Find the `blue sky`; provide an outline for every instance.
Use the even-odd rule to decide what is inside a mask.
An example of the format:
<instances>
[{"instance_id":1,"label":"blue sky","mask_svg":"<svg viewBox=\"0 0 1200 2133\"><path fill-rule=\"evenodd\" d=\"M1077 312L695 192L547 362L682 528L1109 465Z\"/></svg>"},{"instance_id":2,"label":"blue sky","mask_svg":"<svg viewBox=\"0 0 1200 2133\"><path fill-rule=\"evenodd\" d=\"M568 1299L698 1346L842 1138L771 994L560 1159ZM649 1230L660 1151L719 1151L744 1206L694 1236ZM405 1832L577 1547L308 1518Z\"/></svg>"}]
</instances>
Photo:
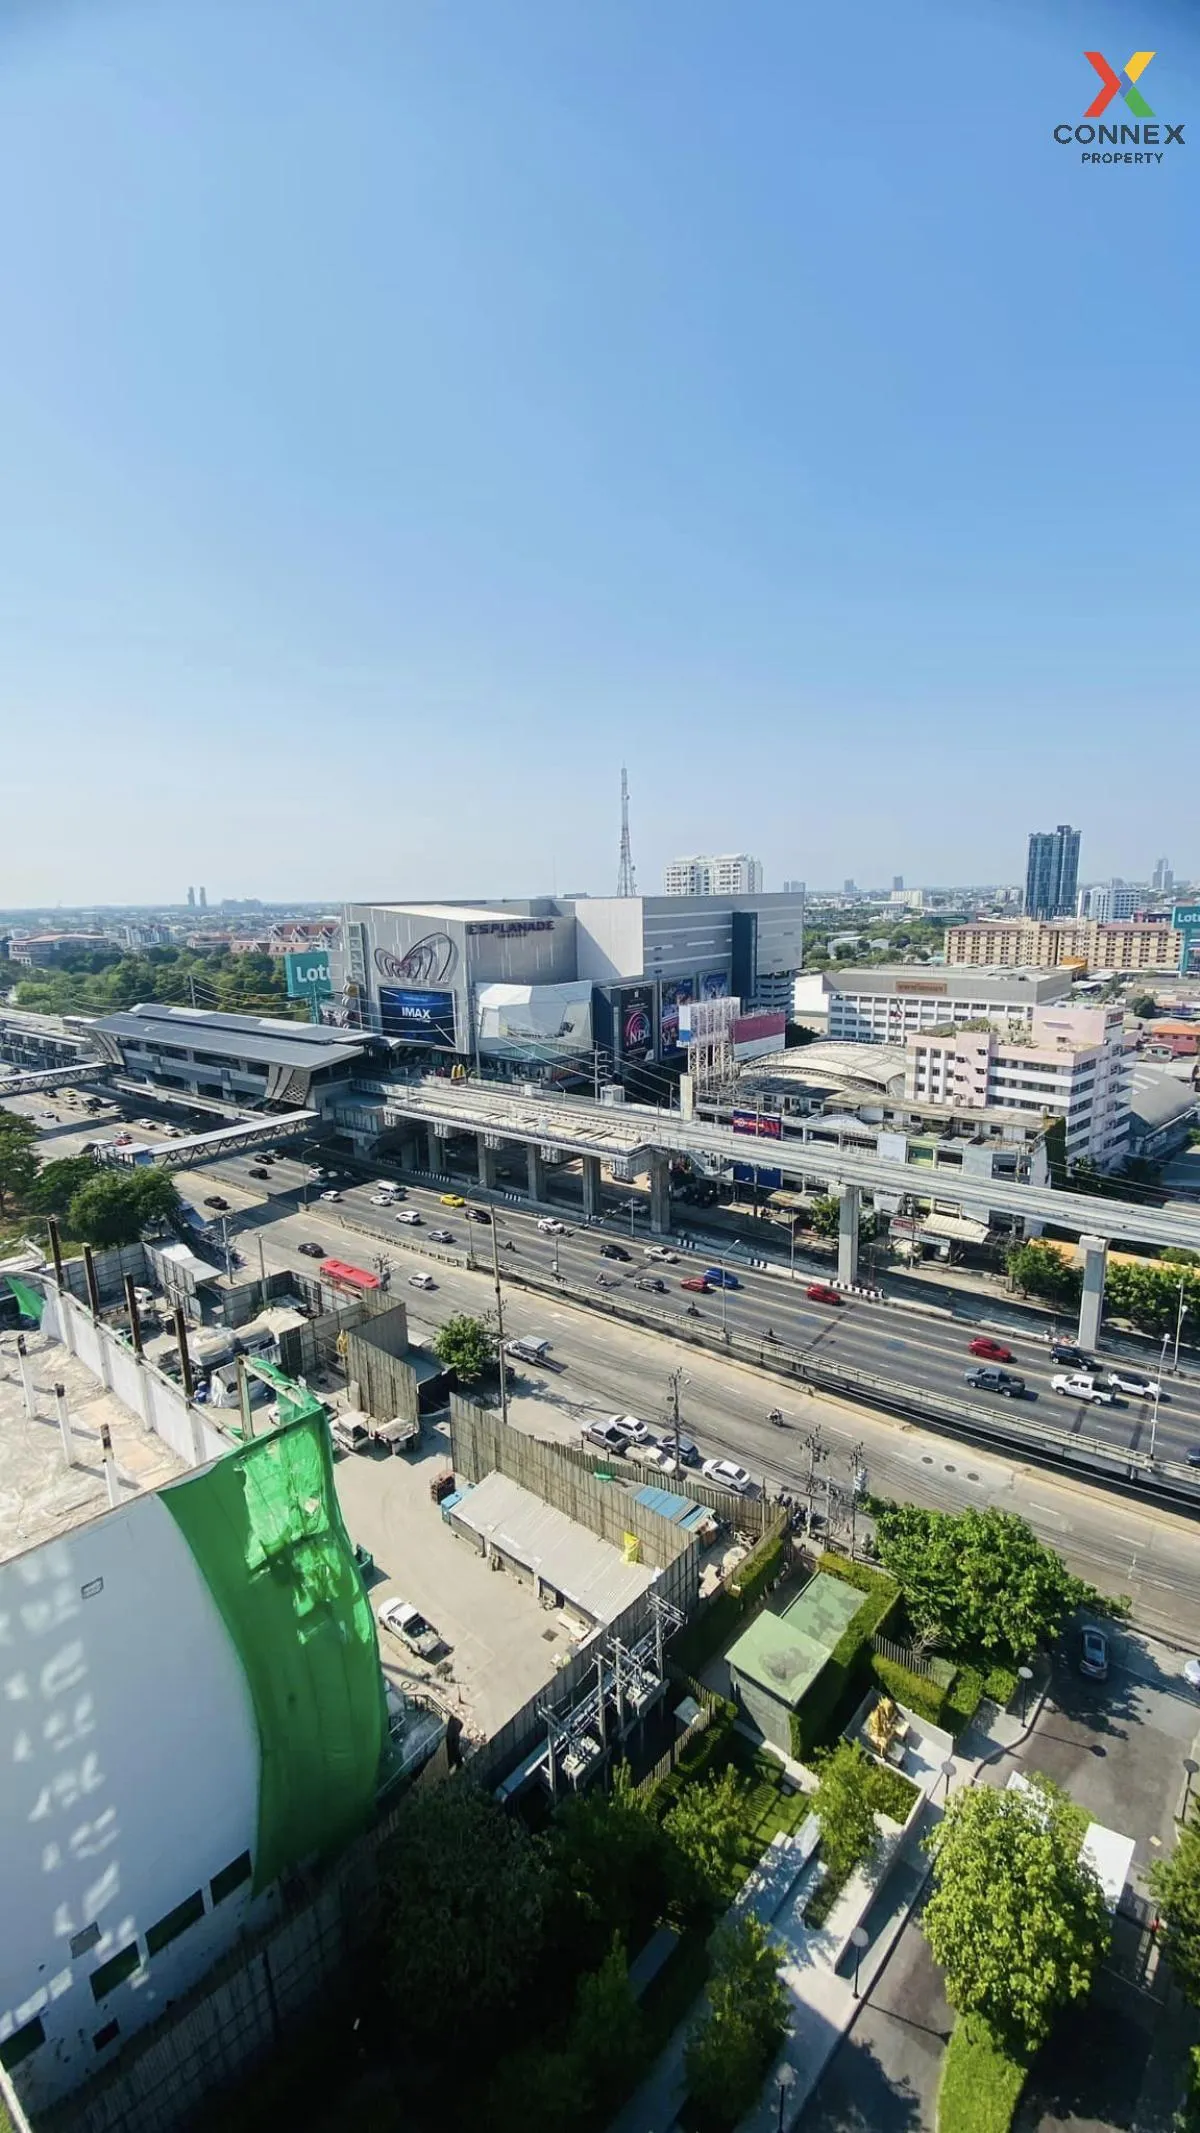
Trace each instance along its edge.
<instances>
[{"instance_id":1,"label":"blue sky","mask_svg":"<svg viewBox=\"0 0 1200 2133\"><path fill-rule=\"evenodd\" d=\"M1145 876L1158 853L1200 875L1195 787L1200 650L1196 232L1200 185L1200 18L1190 0L914 0L821 8L773 0L0 0L0 781L0 903L234 895L508 894L615 886L619 765L628 762L641 886L678 850L754 849L768 882L1018 880L1027 829L1069 819L1083 828L1082 874ZM1081 119L1096 86L1083 50L1158 53L1141 84L1159 120L1184 123L1188 146L1154 168L1087 168L1050 131Z\"/></svg>"}]
</instances>

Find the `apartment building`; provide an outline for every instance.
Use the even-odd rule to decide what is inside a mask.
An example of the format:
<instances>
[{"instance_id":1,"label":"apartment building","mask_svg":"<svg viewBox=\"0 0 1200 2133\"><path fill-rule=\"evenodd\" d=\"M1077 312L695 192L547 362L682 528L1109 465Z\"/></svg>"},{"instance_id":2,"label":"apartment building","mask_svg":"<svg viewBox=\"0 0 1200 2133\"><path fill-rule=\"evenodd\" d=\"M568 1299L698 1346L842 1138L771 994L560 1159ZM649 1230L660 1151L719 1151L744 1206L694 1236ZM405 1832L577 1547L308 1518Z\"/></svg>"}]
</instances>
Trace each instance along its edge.
<instances>
[{"instance_id":1,"label":"apartment building","mask_svg":"<svg viewBox=\"0 0 1200 2133\"><path fill-rule=\"evenodd\" d=\"M1061 823L1054 832L1032 833L1029 838L1025 898L1025 915L1035 919L1048 919L1073 910L1076 896L1080 832Z\"/></svg>"},{"instance_id":2,"label":"apartment building","mask_svg":"<svg viewBox=\"0 0 1200 2133\"><path fill-rule=\"evenodd\" d=\"M759 859L743 853L727 855L695 855L669 861L664 873L664 893L669 896L726 895L758 894L762 890L763 868Z\"/></svg>"},{"instance_id":3,"label":"apartment building","mask_svg":"<svg viewBox=\"0 0 1200 2133\"><path fill-rule=\"evenodd\" d=\"M1118 1007L1068 1008L1054 1006L1034 1009L1027 1035L976 1028L913 1033L906 1040L905 1098L910 1102L953 1105L958 1110L992 1109L1066 1120L1068 1164L1087 1156L1103 1170L1117 1165L1127 1153L1130 1128L1130 1073L1123 1032L1123 1010Z\"/></svg>"},{"instance_id":4,"label":"apartment building","mask_svg":"<svg viewBox=\"0 0 1200 2133\"><path fill-rule=\"evenodd\" d=\"M948 966L987 968L1047 968L1070 965L1115 972L1172 971L1179 969L1181 941L1167 919L1100 922L1092 919L1064 919L1052 921L982 921L947 929L945 949Z\"/></svg>"},{"instance_id":5,"label":"apartment building","mask_svg":"<svg viewBox=\"0 0 1200 2133\"><path fill-rule=\"evenodd\" d=\"M1075 917L1105 923L1130 920L1141 910L1148 899L1148 892L1145 886L1115 878L1107 883L1094 884L1078 892Z\"/></svg>"},{"instance_id":6,"label":"apartment building","mask_svg":"<svg viewBox=\"0 0 1200 2133\"><path fill-rule=\"evenodd\" d=\"M925 966L901 965L799 974L794 990L794 1013L803 1022L824 1015L830 1040L872 1043L902 1043L910 1032L983 1019L1004 1028L1027 1027L1035 1009L1066 997L1074 975L1068 970L962 972Z\"/></svg>"}]
</instances>

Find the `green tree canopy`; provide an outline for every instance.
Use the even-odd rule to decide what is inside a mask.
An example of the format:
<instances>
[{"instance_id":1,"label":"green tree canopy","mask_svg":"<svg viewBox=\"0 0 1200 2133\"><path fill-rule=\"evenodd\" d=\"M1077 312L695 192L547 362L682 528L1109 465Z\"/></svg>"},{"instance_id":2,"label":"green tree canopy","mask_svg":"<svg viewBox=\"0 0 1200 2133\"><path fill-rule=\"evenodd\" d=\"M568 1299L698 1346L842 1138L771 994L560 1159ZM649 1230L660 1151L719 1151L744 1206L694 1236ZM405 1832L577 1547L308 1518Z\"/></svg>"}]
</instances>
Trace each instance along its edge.
<instances>
[{"instance_id":1,"label":"green tree canopy","mask_svg":"<svg viewBox=\"0 0 1200 2133\"><path fill-rule=\"evenodd\" d=\"M933 1856L934 1889L921 1921L933 1955L945 1972L947 1997L961 2015L979 2017L1009 2053L1026 2058L1045 2040L1056 2012L1085 1995L1111 1933L1099 1877L1079 1856L1081 1824L1077 1810L1050 1781L1036 1776L1031 1793L983 1786L966 1787L950 1799L944 1818L926 1842Z\"/></svg>"},{"instance_id":2,"label":"green tree canopy","mask_svg":"<svg viewBox=\"0 0 1200 2133\"><path fill-rule=\"evenodd\" d=\"M1190 1818L1181 1831L1171 1858L1152 1862L1148 1884L1166 1925L1165 1950L1183 1994L1195 2005L1200 2005L1200 1809L1194 1808Z\"/></svg>"},{"instance_id":3,"label":"green tree canopy","mask_svg":"<svg viewBox=\"0 0 1200 2133\"><path fill-rule=\"evenodd\" d=\"M766 1929L757 1918L751 1917L723 1929L715 1943L708 1992L708 2012L691 2032L685 2062L689 2091L695 2103L716 2123L732 2126L754 2105L767 2066L783 2038L787 2014L787 1996L778 1975L776 1950Z\"/></svg>"},{"instance_id":4,"label":"green tree canopy","mask_svg":"<svg viewBox=\"0 0 1200 2133\"><path fill-rule=\"evenodd\" d=\"M828 1873L841 1882L873 1852L878 1835L871 1793L874 1768L860 1745L844 1740L822 1757L819 1767L819 1783L811 1805L821 1822L821 1854Z\"/></svg>"},{"instance_id":5,"label":"green tree canopy","mask_svg":"<svg viewBox=\"0 0 1200 2133\"><path fill-rule=\"evenodd\" d=\"M1024 1293L1052 1304L1061 1309L1072 1309L1078 1305L1082 1284L1081 1270L1073 1265L1060 1247L1040 1240L1030 1240L1012 1247L1007 1254L1007 1270L1016 1287Z\"/></svg>"},{"instance_id":6,"label":"green tree canopy","mask_svg":"<svg viewBox=\"0 0 1200 2133\"><path fill-rule=\"evenodd\" d=\"M559 1950L578 1949L578 1967L592 1968L617 1935L629 1946L639 1948L675 1891L678 1881L676 1856L671 1838L629 1783L627 1765L618 1765L609 1795L595 1788L567 1799L556 1813L547 1836L547 1855L554 1891L551 1939Z\"/></svg>"},{"instance_id":7,"label":"green tree canopy","mask_svg":"<svg viewBox=\"0 0 1200 2133\"><path fill-rule=\"evenodd\" d=\"M477 1381L495 1360L497 1351L496 1330L485 1320L461 1313L448 1319L439 1330L433 1344L438 1359L448 1368L453 1370L460 1384L466 1385Z\"/></svg>"},{"instance_id":8,"label":"green tree canopy","mask_svg":"<svg viewBox=\"0 0 1200 2133\"><path fill-rule=\"evenodd\" d=\"M1112 1314L1127 1319L1142 1330L1158 1336L1174 1329L1179 1308L1181 1283L1183 1291L1182 1299L1192 1326L1196 1327L1200 1298L1200 1278L1178 1263L1110 1262L1106 1275L1106 1304Z\"/></svg>"},{"instance_id":9,"label":"green tree canopy","mask_svg":"<svg viewBox=\"0 0 1200 2133\"><path fill-rule=\"evenodd\" d=\"M465 1778L409 1794L384 1856L385 1982L398 2024L417 2039L445 2044L447 2019L453 2017L455 2055L494 2046L503 2034L505 2019L525 1990L542 1941L548 1878L543 1856L520 1822Z\"/></svg>"},{"instance_id":10,"label":"green tree canopy","mask_svg":"<svg viewBox=\"0 0 1200 2133\"><path fill-rule=\"evenodd\" d=\"M736 1887L735 1871L740 1859L744 1811L744 1788L734 1769L728 1767L719 1777L687 1786L666 1816L663 1825L697 1887L712 1900L729 1899Z\"/></svg>"},{"instance_id":11,"label":"green tree canopy","mask_svg":"<svg viewBox=\"0 0 1200 2133\"><path fill-rule=\"evenodd\" d=\"M1104 1609L1109 1603L1068 1571L1060 1556L1043 1544L1020 1515L991 1508L949 1514L905 1504L887 1504L876 1512L876 1543L881 1564L899 1581L912 1625L960 1658L1017 1663L1054 1637L1065 1618L1083 1603Z\"/></svg>"},{"instance_id":12,"label":"green tree canopy","mask_svg":"<svg viewBox=\"0 0 1200 2133\"><path fill-rule=\"evenodd\" d=\"M38 1171L26 1195L26 1203L35 1212L46 1215L65 1215L76 1192L96 1177L97 1170L93 1157L86 1155L78 1155L47 1161Z\"/></svg>"},{"instance_id":13,"label":"green tree canopy","mask_svg":"<svg viewBox=\"0 0 1200 2133\"><path fill-rule=\"evenodd\" d=\"M91 1245L105 1247L136 1242L151 1223L173 1219L180 1209L179 1195L170 1176L152 1165L136 1169L101 1172L79 1188L70 1200L67 1218L72 1233Z\"/></svg>"},{"instance_id":14,"label":"green tree canopy","mask_svg":"<svg viewBox=\"0 0 1200 2133\"><path fill-rule=\"evenodd\" d=\"M25 1200L33 1183L37 1168L34 1150L37 1139L37 1129L32 1121L0 1107L0 1214L7 1212L11 1203L19 1203Z\"/></svg>"},{"instance_id":15,"label":"green tree canopy","mask_svg":"<svg viewBox=\"0 0 1200 2133\"><path fill-rule=\"evenodd\" d=\"M1147 992L1133 994L1127 1003L1129 1013L1138 1019L1151 1019L1159 1013L1159 1004L1155 996Z\"/></svg>"}]
</instances>

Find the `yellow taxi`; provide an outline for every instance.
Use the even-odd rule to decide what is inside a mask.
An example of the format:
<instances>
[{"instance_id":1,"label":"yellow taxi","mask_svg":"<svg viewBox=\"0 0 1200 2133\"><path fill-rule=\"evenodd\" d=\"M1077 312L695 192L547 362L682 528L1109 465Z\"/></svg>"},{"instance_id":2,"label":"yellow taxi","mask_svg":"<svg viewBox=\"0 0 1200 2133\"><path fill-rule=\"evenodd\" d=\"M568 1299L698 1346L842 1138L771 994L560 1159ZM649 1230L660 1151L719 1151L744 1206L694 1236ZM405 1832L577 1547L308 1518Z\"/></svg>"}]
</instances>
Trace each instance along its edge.
<instances>
[{"instance_id":1,"label":"yellow taxi","mask_svg":"<svg viewBox=\"0 0 1200 2133\"><path fill-rule=\"evenodd\" d=\"M445 1193L440 1196L440 1204L455 1208L461 1208L465 1206L466 1202L463 1196L453 1193Z\"/></svg>"}]
</instances>

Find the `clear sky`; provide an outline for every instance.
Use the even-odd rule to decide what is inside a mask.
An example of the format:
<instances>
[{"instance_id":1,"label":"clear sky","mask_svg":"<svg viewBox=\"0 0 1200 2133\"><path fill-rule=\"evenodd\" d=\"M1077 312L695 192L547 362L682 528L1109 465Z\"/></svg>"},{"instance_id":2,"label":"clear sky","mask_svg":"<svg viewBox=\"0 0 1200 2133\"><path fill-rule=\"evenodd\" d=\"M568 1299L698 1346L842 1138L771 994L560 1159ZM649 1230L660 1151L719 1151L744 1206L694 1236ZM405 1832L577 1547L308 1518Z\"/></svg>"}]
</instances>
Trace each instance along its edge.
<instances>
[{"instance_id":1,"label":"clear sky","mask_svg":"<svg viewBox=\"0 0 1200 2133\"><path fill-rule=\"evenodd\" d=\"M635 862L648 890L675 851L748 848L763 855L768 882L1019 880L1027 830L1067 819L1083 828L1081 875L1145 877L1159 852L1198 874L1200 13L1193 0L840 0L0 0L0 904L210 897L513 894L615 887L620 762L630 767ZM1141 84L1158 120L1186 126L1160 167L1089 168L1051 129L1079 122L1098 85L1086 50L1157 52Z\"/></svg>"}]
</instances>

